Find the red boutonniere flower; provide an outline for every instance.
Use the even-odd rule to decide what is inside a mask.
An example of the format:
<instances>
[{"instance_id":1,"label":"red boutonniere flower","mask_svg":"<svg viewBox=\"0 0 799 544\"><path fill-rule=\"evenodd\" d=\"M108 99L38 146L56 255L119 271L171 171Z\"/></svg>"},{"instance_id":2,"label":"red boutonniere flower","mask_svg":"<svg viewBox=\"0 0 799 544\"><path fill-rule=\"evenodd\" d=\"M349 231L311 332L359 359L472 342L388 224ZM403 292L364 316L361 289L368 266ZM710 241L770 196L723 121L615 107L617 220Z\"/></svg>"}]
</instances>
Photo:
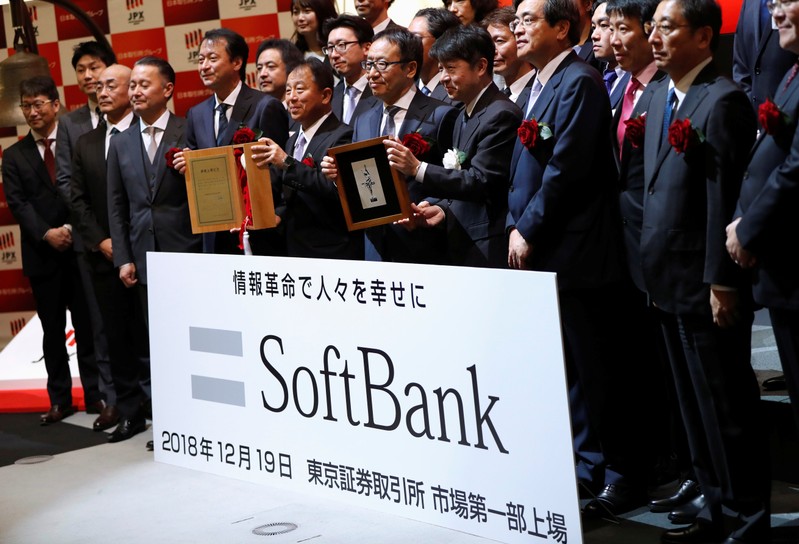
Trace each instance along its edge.
<instances>
[{"instance_id":1,"label":"red boutonniere flower","mask_svg":"<svg viewBox=\"0 0 799 544\"><path fill-rule=\"evenodd\" d=\"M165 153L166 164L167 168L174 169L174 157L177 152L181 151L181 148L172 147Z\"/></svg>"},{"instance_id":2,"label":"red boutonniere flower","mask_svg":"<svg viewBox=\"0 0 799 544\"><path fill-rule=\"evenodd\" d=\"M408 148L417 159L425 155L430 151L431 147L427 140L422 135L417 132L413 132L405 135L402 140L402 145Z\"/></svg>"},{"instance_id":3,"label":"red boutonniere flower","mask_svg":"<svg viewBox=\"0 0 799 544\"><path fill-rule=\"evenodd\" d=\"M675 150L678 154L686 152L705 141L705 137L701 130L692 125L690 119L686 118L681 120L674 121L669 128L668 133L668 139L669 143Z\"/></svg>"},{"instance_id":4,"label":"red boutonniere flower","mask_svg":"<svg viewBox=\"0 0 799 544\"><path fill-rule=\"evenodd\" d=\"M518 129L517 133L522 143L528 150L532 151L537 145L539 140L546 140L552 137L552 129L545 123L540 123L534 118L530 120L524 120Z\"/></svg>"},{"instance_id":5,"label":"red boutonniere flower","mask_svg":"<svg viewBox=\"0 0 799 544\"><path fill-rule=\"evenodd\" d=\"M758 115L758 119L766 134L773 135L777 134L784 126L790 122L790 117L786 114L769 98L759 106Z\"/></svg>"},{"instance_id":6,"label":"red boutonniere flower","mask_svg":"<svg viewBox=\"0 0 799 544\"><path fill-rule=\"evenodd\" d=\"M241 126L234 134L232 141L233 144L241 144L253 142L257 140L257 136L255 132L250 128L245 126Z\"/></svg>"},{"instance_id":7,"label":"red boutonniere flower","mask_svg":"<svg viewBox=\"0 0 799 544\"><path fill-rule=\"evenodd\" d=\"M633 148L638 148L643 145L646 123L646 113L641 114L641 115L628 119L624 121L626 127L625 134L625 138L629 141Z\"/></svg>"},{"instance_id":8,"label":"red boutonniere flower","mask_svg":"<svg viewBox=\"0 0 799 544\"><path fill-rule=\"evenodd\" d=\"M305 165L311 168L315 168L316 164L313 158L309 153L308 155L307 155L303 158L301 162Z\"/></svg>"}]
</instances>

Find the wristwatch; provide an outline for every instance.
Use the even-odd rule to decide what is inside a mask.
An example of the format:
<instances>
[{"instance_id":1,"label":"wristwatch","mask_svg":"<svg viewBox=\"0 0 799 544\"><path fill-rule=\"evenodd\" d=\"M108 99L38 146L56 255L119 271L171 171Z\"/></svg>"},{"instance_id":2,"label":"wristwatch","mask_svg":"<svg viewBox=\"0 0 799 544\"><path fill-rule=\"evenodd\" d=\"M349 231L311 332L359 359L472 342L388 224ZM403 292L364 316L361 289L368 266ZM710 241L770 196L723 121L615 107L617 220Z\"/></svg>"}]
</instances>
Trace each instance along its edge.
<instances>
[{"instance_id":1,"label":"wristwatch","mask_svg":"<svg viewBox=\"0 0 799 544\"><path fill-rule=\"evenodd\" d=\"M296 163L296 161L293 156L286 154L285 158L283 160L283 167L287 169L288 168L292 166Z\"/></svg>"}]
</instances>

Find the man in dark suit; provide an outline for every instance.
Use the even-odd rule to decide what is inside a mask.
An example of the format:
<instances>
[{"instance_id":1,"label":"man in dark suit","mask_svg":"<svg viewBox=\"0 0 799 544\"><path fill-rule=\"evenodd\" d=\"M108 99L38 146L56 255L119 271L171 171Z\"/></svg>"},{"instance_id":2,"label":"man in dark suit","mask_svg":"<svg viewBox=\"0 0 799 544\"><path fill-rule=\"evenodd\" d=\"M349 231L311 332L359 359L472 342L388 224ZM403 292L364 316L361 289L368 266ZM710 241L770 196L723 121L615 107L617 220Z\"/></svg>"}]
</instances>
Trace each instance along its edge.
<instances>
[{"instance_id":1,"label":"man in dark suit","mask_svg":"<svg viewBox=\"0 0 799 544\"><path fill-rule=\"evenodd\" d=\"M394 0L355 0L355 7L357 14L365 19L372 27L375 34L387 30L400 29L404 28L389 18L388 11Z\"/></svg>"},{"instance_id":2,"label":"man in dark suit","mask_svg":"<svg viewBox=\"0 0 799 544\"><path fill-rule=\"evenodd\" d=\"M106 122L80 137L75 145L71 181L71 203L75 220L74 228L81 234L87 249L86 258L90 268L92 283L103 318L111 363L111 369L117 401L108 419L112 426L117 424L120 418L132 419L142 405L149 401L149 340L136 291L123 286L113 262L114 253L109 224L106 158L111 138L139 122L132 111L128 94L131 69L122 65L115 64L102 71L98 78L98 103Z\"/></svg>"},{"instance_id":3,"label":"man in dark suit","mask_svg":"<svg viewBox=\"0 0 799 544\"><path fill-rule=\"evenodd\" d=\"M778 83L773 101L775 107L764 106L765 117L771 121L761 128L761 133L752 151L733 221L727 228L727 248L731 256L741 267L754 269L754 298L757 303L768 308L795 418L799 426L799 268L795 253L787 249L784 240L793 240L798 233L795 216L799 201L797 164L799 160L799 80L796 65ZM781 46L795 58L799 53L799 5L782 3L773 8L774 19L780 27L779 36Z\"/></svg>"},{"instance_id":4,"label":"man in dark suit","mask_svg":"<svg viewBox=\"0 0 799 544\"><path fill-rule=\"evenodd\" d=\"M281 102L287 107L286 100L286 82L288 74L303 60L303 54L291 41L284 39L271 38L260 42L256 54L256 69L258 77L259 91L270 95Z\"/></svg>"},{"instance_id":5,"label":"man in dark suit","mask_svg":"<svg viewBox=\"0 0 799 544\"><path fill-rule=\"evenodd\" d=\"M626 121L646 114L653 89L650 83L665 75L658 72L643 25L651 21L659 0L609 0L598 5L593 16L602 15L601 23L607 25L607 43L612 49L621 69L632 76L629 83L622 86L623 101L616 109L611 125L610 136L619 176L618 185L628 277L624 279L616 302L616 327L624 332L623 341L619 342L617 363L608 369L612 373L607 378L608 413L618 421L616 434L603 440L603 453L605 460L605 489L584 508L584 516L618 515L643 505L656 451L655 438L668 434L669 423L664 383L670 377L664 351L663 358L657 348L663 345L659 324L648 307L639 262L640 233L643 211L643 141L631 128L632 138L625 137ZM664 448L669 456L672 450Z\"/></svg>"},{"instance_id":6,"label":"man in dark suit","mask_svg":"<svg viewBox=\"0 0 799 544\"><path fill-rule=\"evenodd\" d=\"M335 116L346 124L351 125L360 114L374 106L378 101L372 95L366 72L360 64L365 60L374 35L371 26L362 18L344 14L325 22L323 33L326 45L323 49L329 60L332 67L341 79L333 90L332 109Z\"/></svg>"},{"instance_id":7,"label":"man in dark suit","mask_svg":"<svg viewBox=\"0 0 799 544\"><path fill-rule=\"evenodd\" d=\"M49 76L38 76L22 82L20 89L21 107L30 130L26 137L5 150L2 163L3 186L9 207L20 226L23 272L29 278L43 332L42 346L45 365L48 375L47 386L51 407L41 418L41 425L55 423L76 412L72 402L72 381L65 341L66 309L70 310L77 343L77 359L87 407L103 403L103 397L98 388L98 371L95 359L88 312L75 254L73 250L68 204L56 185L55 158L52 146L57 139L57 119L60 103L55 83Z\"/></svg>"},{"instance_id":8,"label":"man in dark suit","mask_svg":"<svg viewBox=\"0 0 799 544\"><path fill-rule=\"evenodd\" d=\"M452 98L465 104L455 122L451 155L464 154L466 158L454 167L445 160L443 166L427 163L396 140L387 143L390 164L399 171L421 183L423 192L436 199L420 203L419 214L408 223L431 228L443 223L447 233L447 263L456 265L502 268L507 266L507 245L504 228L507 211L507 197L510 163L496 158L508 156L512 153L522 116L521 110L506 97L492 81L494 46L490 35L482 28L470 25L449 29L433 46L431 53L443 67L442 82Z\"/></svg>"},{"instance_id":9,"label":"man in dark suit","mask_svg":"<svg viewBox=\"0 0 799 544\"><path fill-rule=\"evenodd\" d=\"M502 91L511 101L521 108L525 107L534 81L535 71L530 63L518 57L515 37L509 26L515 19L515 12L512 7L507 6L490 12L482 21L482 26L489 32L495 47L493 72L503 78L505 85Z\"/></svg>"},{"instance_id":10,"label":"man in dark suit","mask_svg":"<svg viewBox=\"0 0 799 544\"><path fill-rule=\"evenodd\" d=\"M79 42L74 48L71 61L79 88L86 95L88 102L60 118L56 151L56 173L58 186L68 203L70 199L71 163L77 138L102 123L102 113L99 108L96 94L97 78L102 70L116 62L115 54L105 46L96 41ZM116 396L110 369L110 360L103 320L92 284L86 249L80 232L73 230L73 247L76 253L91 321L95 355L99 372L99 386L104 396L104 404L86 408L88 412L96 412L100 415L94 420L93 428L99 431L109 428L114 425Z\"/></svg>"},{"instance_id":11,"label":"man in dark suit","mask_svg":"<svg viewBox=\"0 0 799 544\"><path fill-rule=\"evenodd\" d=\"M185 147L186 120L172 114L166 107L174 92L175 72L167 62L157 57L144 57L135 63L130 77L129 94L134 114L140 118L126 130L111 139L107 160L108 202L109 224L113 250L113 262L125 287L136 288L142 310L143 320L147 319L147 287L146 253L150 251L183 252L202 252L202 237L192 233L185 181L176 169L167 167L167 150ZM130 416L124 414L109 440L115 442L127 439L147 428L143 409Z\"/></svg>"},{"instance_id":12,"label":"man in dark suit","mask_svg":"<svg viewBox=\"0 0 799 544\"><path fill-rule=\"evenodd\" d=\"M593 29L591 35L593 51L596 58L604 63L603 78L609 94L611 108L615 111L620 103L626 87L630 79L630 74L620 67L616 60L613 48L611 44L611 29L605 0L600 0L595 3L592 18Z\"/></svg>"},{"instance_id":13,"label":"man in dark suit","mask_svg":"<svg viewBox=\"0 0 799 544\"><path fill-rule=\"evenodd\" d=\"M769 485L767 445L759 416L759 390L750 362L753 313L749 281L724 250L725 228L733 214L748 151L755 135L754 117L746 96L733 82L720 75L713 61L721 24L721 8L712 0L663 0L648 28L657 66L669 75L652 97L647 115L644 148L645 195L641 240L641 261L645 287L654 305L660 309L661 322L691 452L693 467L707 503L691 526L665 532L661 541L672 544L724 540L724 544L769 542Z\"/></svg>"},{"instance_id":14,"label":"man in dark suit","mask_svg":"<svg viewBox=\"0 0 799 544\"><path fill-rule=\"evenodd\" d=\"M330 109L334 82L333 74L329 67L316 59L309 59L300 63L288 77L287 92L291 117L301 125L300 131L289 139L285 151L271 140L265 138L265 145L253 146L253 158L260 167L272 165L272 182L284 195L285 205L276 209L286 234L288 255L298 257L332 258L363 260L363 234L348 231L335 185L321 173L320 164L329 148L352 143L352 129L338 120Z\"/></svg>"},{"instance_id":15,"label":"man in dark suit","mask_svg":"<svg viewBox=\"0 0 799 544\"><path fill-rule=\"evenodd\" d=\"M187 114L186 142L189 149L202 149L232 144L233 135L242 126L246 126L283 146L288 138L288 114L278 99L250 88L244 84L249 47L242 36L223 27L205 32L199 53L199 74L205 86L214 91L213 95L190 109ZM279 229L252 230L248 234L248 241L254 255L280 255L285 254ZM206 252L229 254L240 254L238 233L218 232L205 236ZM185 171L185 164L181 152L175 156L175 165L181 173Z\"/></svg>"},{"instance_id":16,"label":"man in dark suit","mask_svg":"<svg viewBox=\"0 0 799 544\"><path fill-rule=\"evenodd\" d=\"M460 25L460 20L451 12L443 9L423 8L417 12L408 27L409 31L420 38L423 48L423 59L417 82L418 89L426 95L459 108L460 104L450 99L444 87L440 83L441 75L438 68L438 61L431 57L429 53L432 46L443 34L447 30Z\"/></svg>"},{"instance_id":17,"label":"man in dark suit","mask_svg":"<svg viewBox=\"0 0 799 544\"><path fill-rule=\"evenodd\" d=\"M787 70L792 66L796 59L796 55L780 47L778 32L772 25L772 18L762 0L743 0L734 38L733 59L733 78L749 97L756 113L761 103L768 98L774 98L778 84Z\"/></svg>"},{"instance_id":18,"label":"man in dark suit","mask_svg":"<svg viewBox=\"0 0 799 544\"><path fill-rule=\"evenodd\" d=\"M592 30L592 17L594 5L593 0L574 0L578 10L579 18L578 26L579 28L579 37L573 46L573 48L580 58L593 67L602 75L606 64L595 57L593 42L591 38Z\"/></svg>"},{"instance_id":19,"label":"man in dark suit","mask_svg":"<svg viewBox=\"0 0 799 544\"><path fill-rule=\"evenodd\" d=\"M516 142L511 159L511 184L508 196L509 266L516 269L556 272L557 276L578 481L590 489L600 490L604 481L599 437L621 422L609 420L604 412L607 366L614 362L616 332L607 318L606 309L614 304L615 288L621 276L620 240L616 210L616 175L609 135L611 116L607 91L598 72L579 59L572 47L579 38L578 13L573 0L517 0L517 19L513 25L520 56L532 64L538 71L527 107L525 139Z\"/></svg>"},{"instance_id":20,"label":"man in dark suit","mask_svg":"<svg viewBox=\"0 0 799 544\"><path fill-rule=\"evenodd\" d=\"M399 29L384 32L377 36L371 46L365 64L373 94L380 100L379 105L358 117L354 125L353 141L360 141L381 136L393 137L401 141L409 134L416 133L432 143L427 161L440 165L444 153L451 147L453 124L457 111L443 103L426 96L417 90L418 68L422 62L422 46L419 40L407 30ZM365 256L366 260L426 263L443 263L446 258L444 233L439 229L420 229L410 232L397 224L366 229ZM424 187L412 177L406 177L410 199L414 203L420 203L426 196ZM335 180L338 174L333 159L326 156L322 164L323 173L330 179Z\"/></svg>"}]
</instances>

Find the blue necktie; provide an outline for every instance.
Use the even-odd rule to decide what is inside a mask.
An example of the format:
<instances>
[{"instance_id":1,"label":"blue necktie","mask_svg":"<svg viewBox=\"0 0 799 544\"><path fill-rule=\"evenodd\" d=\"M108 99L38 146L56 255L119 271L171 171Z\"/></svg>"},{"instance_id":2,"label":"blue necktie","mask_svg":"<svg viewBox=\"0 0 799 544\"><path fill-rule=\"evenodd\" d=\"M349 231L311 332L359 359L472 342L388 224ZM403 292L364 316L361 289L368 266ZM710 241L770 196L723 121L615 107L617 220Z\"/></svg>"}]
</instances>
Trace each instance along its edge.
<instances>
[{"instance_id":1,"label":"blue necktie","mask_svg":"<svg viewBox=\"0 0 799 544\"><path fill-rule=\"evenodd\" d=\"M614 81L618 78L618 74L616 73L615 69L606 69L603 73L603 79L605 83L608 93L610 94L613 87Z\"/></svg>"},{"instance_id":2,"label":"blue necktie","mask_svg":"<svg viewBox=\"0 0 799 544\"><path fill-rule=\"evenodd\" d=\"M661 143L666 142L668 138L668 131L671 124L675 109L677 98L674 87L671 87L668 93L666 104L666 109L664 113Z\"/></svg>"}]
</instances>

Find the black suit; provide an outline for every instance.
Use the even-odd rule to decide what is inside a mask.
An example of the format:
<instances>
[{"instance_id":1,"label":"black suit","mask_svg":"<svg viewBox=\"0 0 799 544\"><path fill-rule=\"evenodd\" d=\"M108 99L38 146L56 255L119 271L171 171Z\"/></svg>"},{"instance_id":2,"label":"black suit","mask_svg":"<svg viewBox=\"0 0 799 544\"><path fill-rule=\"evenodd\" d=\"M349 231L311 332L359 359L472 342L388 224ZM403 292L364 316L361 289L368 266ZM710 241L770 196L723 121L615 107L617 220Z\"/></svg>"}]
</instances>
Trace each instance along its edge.
<instances>
[{"instance_id":1,"label":"black suit","mask_svg":"<svg viewBox=\"0 0 799 544\"><path fill-rule=\"evenodd\" d=\"M444 199L436 203L446 211L447 251L448 263L457 265L502 268L507 267L507 241L504 228L507 211L507 196L510 166L509 162L497 159L511 155L516 139L516 132L522 120L522 112L492 82L481 96L467 121L465 110L461 110L455 122L453 147L465 153L466 159L459 171L432 164L427 165L423 181L423 189L429 196Z\"/></svg>"},{"instance_id":2,"label":"black suit","mask_svg":"<svg viewBox=\"0 0 799 544\"><path fill-rule=\"evenodd\" d=\"M365 258L369 260L426 263L445 263L445 241L443 233L436 229L419 229L409 232L395 224L366 229ZM409 133L416 132L433 143L428 162L439 165L444 154L451 146L454 119L458 110L416 91L398 133L400 140ZM354 124L353 142L356 142L380 136L383 113L382 101L378 106L358 117ZM408 176L407 181L409 196L412 202L418 203L427 197L424 186Z\"/></svg>"},{"instance_id":3,"label":"black suit","mask_svg":"<svg viewBox=\"0 0 799 544\"><path fill-rule=\"evenodd\" d=\"M733 60L733 78L749 96L756 113L760 104L767 98L773 98L781 78L796 60L796 55L780 48L778 31L771 29L771 17L765 25L760 25L761 0L743 0L734 39Z\"/></svg>"},{"instance_id":4,"label":"black suit","mask_svg":"<svg viewBox=\"0 0 799 544\"><path fill-rule=\"evenodd\" d=\"M352 143L352 129L338 120L332 113L322 123L306 146L302 158L311 157L313 166L298 161L284 170L273 168L272 183L282 189L285 196L285 206L278 210L285 230L288 255L294 257L332 258L363 260L363 235L359 232L350 233L347 228L336 187L321 172L319 166L329 148ZM298 134L294 134L289 140L285 151L292 156Z\"/></svg>"},{"instance_id":5,"label":"black suit","mask_svg":"<svg viewBox=\"0 0 799 544\"><path fill-rule=\"evenodd\" d=\"M43 332L42 348L48 376L47 387L51 405L72 406L72 381L65 342L66 310L70 310L77 343L77 357L86 404L92 404L104 398L98 388L98 371L95 359L90 319L74 251L70 248L62 252L56 250L43 238L50 228L57 228L69 222L69 208L64 196L51 181L33 136L30 131L26 137L5 150L2 163L3 187L10 210L20 225L23 272L30 280Z\"/></svg>"},{"instance_id":6,"label":"black suit","mask_svg":"<svg viewBox=\"0 0 799 544\"><path fill-rule=\"evenodd\" d=\"M731 530L723 525L722 507L727 515L737 516L731 536L749 542L766 542L769 528L769 491L768 460L759 412L759 390L750 362L752 312L748 280L727 255L725 227L732 217L748 152L755 133L754 117L746 95L731 81L719 75L712 61L697 75L674 116L675 120L687 119L707 138L679 155L661 135L669 83L659 86L649 106L645 137L645 185L641 248L644 283L654 304L662 310L663 329L692 456L693 467L708 504L699 514L698 519L712 525L719 533ZM710 304L711 284L737 289L740 300L737 324L724 329L714 324Z\"/></svg>"},{"instance_id":7,"label":"black suit","mask_svg":"<svg viewBox=\"0 0 799 544\"><path fill-rule=\"evenodd\" d=\"M368 110L375 107L380 107L381 102L377 98L372 95L371 87L367 84L358 101L355 110L352 114L348 125L352 126L359 115ZM339 120L343 120L343 106L345 90L345 83L343 79L334 87L331 103L333 113Z\"/></svg>"},{"instance_id":8,"label":"black suit","mask_svg":"<svg viewBox=\"0 0 799 544\"><path fill-rule=\"evenodd\" d=\"M105 326L116 398L116 405L124 417L135 417L139 405L149 397L149 393L142 390L142 383L149 384L149 339L136 290L126 288L120 280L118 269L98 250L86 250L86 259L90 266L91 279ZM97 248L102 241L111 237L109 225L105 148L106 126L102 125L78 138L74 150L74 156L71 171L71 201L75 223L74 228L79 231L88 248ZM134 117L131 125L138 126L139 120Z\"/></svg>"},{"instance_id":9,"label":"black suit","mask_svg":"<svg viewBox=\"0 0 799 544\"><path fill-rule=\"evenodd\" d=\"M760 304L768 308L791 400L791 407L799 425L799 264L794 251L787 249L786 241L795 240L799 233L795 216L799 206L799 193L796 188L799 174L799 77L787 85L787 75L778 85L774 98L776 105L791 119L772 134L762 132L753 149L744 178L735 216L742 218L735 231L742 246L758 259L754 274L754 299Z\"/></svg>"},{"instance_id":10,"label":"black suit","mask_svg":"<svg viewBox=\"0 0 799 544\"><path fill-rule=\"evenodd\" d=\"M281 102L269 95L242 85L228 121L227 127L220 140L222 145L230 145L234 134L241 126L245 126L276 142L279 146L284 147L288 138L288 115L285 108ZM204 149L218 146L214 131L215 109L215 98L212 96L189 109L187 115L186 142L189 149ZM259 255L285 255L285 248L282 244L283 237L278 229L251 230L249 238L253 253ZM206 252L232 254L241 254L238 235L226 232L217 232L206 235L204 240Z\"/></svg>"}]
</instances>

